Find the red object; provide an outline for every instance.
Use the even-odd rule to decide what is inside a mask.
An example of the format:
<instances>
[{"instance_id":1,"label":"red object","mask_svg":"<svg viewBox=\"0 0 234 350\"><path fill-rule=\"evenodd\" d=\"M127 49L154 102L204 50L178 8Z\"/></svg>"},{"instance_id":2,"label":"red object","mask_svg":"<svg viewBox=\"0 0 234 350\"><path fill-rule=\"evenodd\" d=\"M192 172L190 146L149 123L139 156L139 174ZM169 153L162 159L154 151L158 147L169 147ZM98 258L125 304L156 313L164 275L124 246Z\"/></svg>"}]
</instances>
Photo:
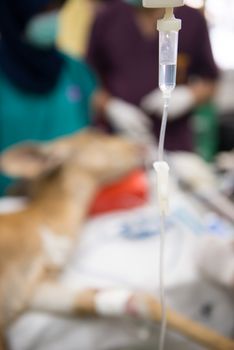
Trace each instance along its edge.
<instances>
[{"instance_id":1,"label":"red object","mask_svg":"<svg viewBox=\"0 0 234 350\"><path fill-rule=\"evenodd\" d=\"M149 190L148 185L147 177L145 172L141 170L138 170L131 173L122 180L116 183L106 187L101 190L98 194L92 206L91 205L90 215L95 215L108 212L119 210L134 208L142 205L146 203L148 199Z\"/></svg>"}]
</instances>

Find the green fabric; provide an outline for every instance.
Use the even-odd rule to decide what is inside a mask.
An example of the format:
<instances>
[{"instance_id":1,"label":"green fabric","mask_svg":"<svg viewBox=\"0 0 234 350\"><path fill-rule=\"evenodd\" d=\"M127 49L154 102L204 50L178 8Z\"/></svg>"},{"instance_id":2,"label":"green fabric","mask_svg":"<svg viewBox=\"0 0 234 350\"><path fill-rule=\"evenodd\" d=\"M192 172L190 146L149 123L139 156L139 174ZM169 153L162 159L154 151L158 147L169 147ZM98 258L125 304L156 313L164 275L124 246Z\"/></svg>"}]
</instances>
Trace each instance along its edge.
<instances>
[{"instance_id":1,"label":"green fabric","mask_svg":"<svg viewBox=\"0 0 234 350\"><path fill-rule=\"evenodd\" d=\"M195 151L204 159L209 162L211 162L216 154L218 149L218 125L217 112L215 107L213 103L208 103L203 105L197 109L194 115L194 124L195 146Z\"/></svg>"},{"instance_id":2,"label":"green fabric","mask_svg":"<svg viewBox=\"0 0 234 350\"><path fill-rule=\"evenodd\" d=\"M91 119L92 113L90 100L93 93L97 87L97 83L95 77L84 62L75 60L69 57L64 57L65 61L65 65L55 89L48 95L30 95L18 90L0 73L0 152L12 145L27 140L35 140L39 141L46 140L50 140L59 136L66 135L79 130L91 124ZM2 193L8 181L3 175L0 179L0 193Z\"/></svg>"}]
</instances>

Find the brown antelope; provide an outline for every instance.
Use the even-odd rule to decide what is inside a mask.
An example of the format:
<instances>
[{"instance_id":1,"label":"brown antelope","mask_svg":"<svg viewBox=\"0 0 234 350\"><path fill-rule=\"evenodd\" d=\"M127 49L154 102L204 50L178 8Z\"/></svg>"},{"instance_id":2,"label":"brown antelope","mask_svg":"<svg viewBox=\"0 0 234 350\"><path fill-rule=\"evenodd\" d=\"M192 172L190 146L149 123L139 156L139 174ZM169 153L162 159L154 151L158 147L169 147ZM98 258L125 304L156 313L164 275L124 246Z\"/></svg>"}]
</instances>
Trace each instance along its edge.
<instances>
[{"instance_id":1,"label":"brown antelope","mask_svg":"<svg viewBox=\"0 0 234 350\"><path fill-rule=\"evenodd\" d=\"M47 312L61 313L81 316L85 314L104 316L116 316L133 315L159 322L161 315L161 308L153 297L145 294L127 290L70 290L61 286L56 279L71 255L77 234L88 213L90 205L98 189L105 184L116 180L142 164L142 153L140 147L120 137L111 137L92 131L85 131L67 138L60 139L50 143L20 145L5 152L0 159L0 167L5 173L22 178L27 179L27 190L29 201L25 209L14 213L0 215L0 350L7 348L4 336L6 327L21 313L30 308ZM221 350L226 350L234 349L234 343L190 321L186 320L172 311L168 311L168 321L170 326L212 349Z\"/></svg>"}]
</instances>

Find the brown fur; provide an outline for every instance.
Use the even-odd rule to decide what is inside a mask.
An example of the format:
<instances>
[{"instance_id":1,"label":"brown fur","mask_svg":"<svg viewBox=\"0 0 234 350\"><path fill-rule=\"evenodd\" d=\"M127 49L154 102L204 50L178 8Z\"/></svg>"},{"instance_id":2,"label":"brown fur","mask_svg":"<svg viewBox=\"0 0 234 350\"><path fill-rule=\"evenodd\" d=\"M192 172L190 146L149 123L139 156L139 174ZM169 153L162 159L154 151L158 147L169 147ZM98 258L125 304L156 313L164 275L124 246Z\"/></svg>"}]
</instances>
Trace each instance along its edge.
<instances>
[{"instance_id":1,"label":"brown fur","mask_svg":"<svg viewBox=\"0 0 234 350\"><path fill-rule=\"evenodd\" d=\"M21 313L28 308L42 311L82 315L100 314L96 307L96 297L103 291L89 290L82 290L72 291L59 285L56 277L64 266L66 261L57 262L52 259L46 247L43 235L52 233L55 243L61 239L66 238L71 244L67 258L72 254L72 249L75 237L87 215L90 204L99 188L104 184L114 181L142 163L142 153L139 147L121 138L104 136L92 131L87 131L68 138L58 140L53 143L21 146L8 150L0 159L0 168L8 174L28 179L27 191L31 200L24 210L10 214L0 215L0 350L7 350L4 335L4 331L11 321ZM169 326L211 349L222 350L234 350L233 342L185 319L172 311L168 311L168 322ZM122 315L132 315L158 322L161 317L161 309L159 303L151 296L131 291L123 306Z\"/></svg>"},{"instance_id":2,"label":"brown fur","mask_svg":"<svg viewBox=\"0 0 234 350\"><path fill-rule=\"evenodd\" d=\"M91 131L87 131L68 138L61 139L45 145L21 146L9 150L1 157L1 166L4 171L11 174L31 179L30 189L31 201L25 210L15 213L0 215L0 326L2 330L21 312L26 309L33 294L42 280L48 278L48 271L60 269L48 260L39 231L45 227L58 236L65 236L74 241L76 232L81 226L87 214L90 204L94 197L98 188L104 184L116 180L140 164L140 155L136 146L123 139L106 136Z\"/></svg>"}]
</instances>

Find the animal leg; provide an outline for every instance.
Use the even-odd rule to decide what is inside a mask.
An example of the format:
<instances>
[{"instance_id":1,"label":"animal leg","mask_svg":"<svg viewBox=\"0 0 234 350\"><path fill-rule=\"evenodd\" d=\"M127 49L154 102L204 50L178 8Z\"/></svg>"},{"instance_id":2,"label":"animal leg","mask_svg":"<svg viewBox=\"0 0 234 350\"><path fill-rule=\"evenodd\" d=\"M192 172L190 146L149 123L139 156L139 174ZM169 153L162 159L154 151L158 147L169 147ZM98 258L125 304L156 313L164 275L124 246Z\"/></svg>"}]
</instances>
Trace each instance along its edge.
<instances>
[{"instance_id":1,"label":"animal leg","mask_svg":"<svg viewBox=\"0 0 234 350\"><path fill-rule=\"evenodd\" d=\"M160 321L161 317L161 307L154 297L148 295L143 293L136 293L130 290L122 289L109 289L105 290L91 289L79 289L69 288L53 282L46 282L39 285L29 305L30 309L40 311L68 315L75 315L79 316L88 315L92 316L97 315L101 317L106 317L137 316L140 318L147 318L156 321Z\"/></svg>"},{"instance_id":2,"label":"animal leg","mask_svg":"<svg viewBox=\"0 0 234 350\"><path fill-rule=\"evenodd\" d=\"M158 323L161 319L161 309L160 305L154 297L142 292L136 293L132 291L122 289L98 290L91 289L81 290L73 290L56 284L46 283L39 287L31 302L31 308L42 311L81 316L91 316L96 315L102 317L117 317L132 316ZM187 319L173 311L168 309L167 313L168 327L178 332L211 350L234 350L234 341L228 339L192 321Z\"/></svg>"}]
</instances>

